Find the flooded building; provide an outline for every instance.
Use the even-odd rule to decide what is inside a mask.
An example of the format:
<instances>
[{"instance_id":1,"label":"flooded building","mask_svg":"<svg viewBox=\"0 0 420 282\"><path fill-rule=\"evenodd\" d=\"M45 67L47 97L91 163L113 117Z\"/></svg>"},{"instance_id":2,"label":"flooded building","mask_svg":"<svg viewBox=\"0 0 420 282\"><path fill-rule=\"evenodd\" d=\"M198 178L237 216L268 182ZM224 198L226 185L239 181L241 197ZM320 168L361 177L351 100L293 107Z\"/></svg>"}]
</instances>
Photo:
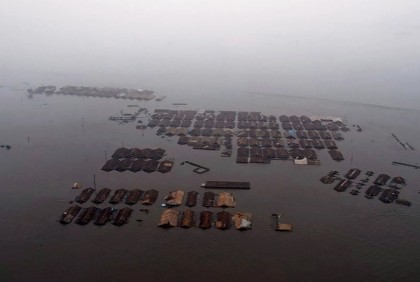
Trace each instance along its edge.
<instances>
[{"instance_id":1,"label":"flooded building","mask_svg":"<svg viewBox=\"0 0 420 282\"><path fill-rule=\"evenodd\" d=\"M143 191L138 189L134 189L134 190L129 191L125 202L128 205L135 205L140 200L143 193Z\"/></svg>"},{"instance_id":2,"label":"flooded building","mask_svg":"<svg viewBox=\"0 0 420 282\"><path fill-rule=\"evenodd\" d=\"M107 188L104 188L100 190L92 201L94 203L99 204L104 202L108 197L111 191L111 190Z\"/></svg>"},{"instance_id":3,"label":"flooded building","mask_svg":"<svg viewBox=\"0 0 420 282\"><path fill-rule=\"evenodd\" d=\"M354 179L358 177L360 175L361 171L360 169L354 168L352 169L350 169L345 176L346 178L350 179Z\"/></svg>"},{"instance_id":4,"label":"flooded building","mask_svg":"<svg viewBox=\"0 0 420 282\"><path fill-rule=\"evenodd\" d=\"M381 174L375 179L374 184L375 184L379 186L386 185L386 184L390 178L390 176L386 174Z\"/></svg>"},{"instance_id":5,"label":"flooded building","mask_svg":"<svg viewBox=\"0 0 420 282\"><path fill-rule=\"evenodd\" d=\"M194 191L191 191L187 193L187 198L185 204L186 206L191 207L196 206L197 204L198 192Z\"/></svg>"},{"instance_id":6,"label":"flooded building","mask_svg":"<svg viewBox=\"0 0 420 282\"><path fill-rule=\"evenodd\" d=\"M216 206L218 207L227 208L231 208L235 207L235 201L232 193L228 192L221 192L218 196L216 202Z\"/></svg>"},{"instance_id":7,"label":"flooded building","mask_svg":"<svg viewBox=\"0 0 420 282\"><path fill-rule=\"evenodd\" d=\"M109 202L109 203L114 204L114 205L119 203L123 200L126 195L128 191L125 189L117 189L114 193L112 197Z\"/></svg>"},{"instance_id":8,"label":"flooded building","mask_svg":"<svg viewBox=\"0 0 420 282\"><path fill-rule=\"evenodd\" d=\"M192 210L184 210L182 214L181 222L180 227L184 228L188 228L196 226L195 225L195 212Z\"/></svg>"},{"instance_id":9,"label":"flooded building","mask_svg":"<svg viewBox=\"0 0 420 282\"><path fill-rule=\"evenodd\" d=\"M216 214L216 218L215 227L219 229L224 230L228 229L231 227L231 223L232 215L229 213L225 211L221 211Z\"/></svg>"},{"instance_id":10,"label":"flooded building","mask_svg":"<svg viewBox=\"0 0 420 282\"><path fill-rule=\"evenodd\" d=\"M158 197L158 193L159 194L157 190L152 189L147 191L146 191L143 196L143 198L141 202L144 205L153 205L156 201Z\"/></svg>"},{"instance_id":11,"label":"flooded building","mask_svg":"<svg viewBox=\"0 0 420 282\"><path fill-rule=\"evenodd\" d=\"M209 192L205 192L203 196L203 206L206 207L213 207L215 204L215 194L213 192L207 191Z\"/></svg>"},{"instance_id":12,"label":"flooded building","mask_svg":"<svg viewBox=\"0 0 420 282\"><path fill-rule=\"evenodd\" d=\"M167 209L162 212L158 225L160 227L168 228L171 227L176 227L178 224L178 217L180 212L174 209Z\"/></svg>"},{"instance_id":13,"label":"flooded building","mask_svg":"<svg viewBox=\"0 0 420 282\"><path fill-rule=\"evenodd\" d=\"M79 206L78 205L74 205L65 210L61 216L59 222L63 224L67 224L71 222L75 218L82 208Z\"/></svg>"},{"instance_id":14,"label":"flooded building","mask_svg":"<svg viewBox=\"0 0 420 282\"><path fill-rule=\"evenodd\" d=\"M203 229L207 229L211 228L213 220L213 213L210 211L202 211L200 214L200 219L199 228Z\"/></svg>"},{"instance_id":15,"label":"flooded building","mask_svg":"<svg viewBox=\"0 0 420 282\"><path fill-rule=\"evenodd\" d=\"M127 207L122 209L121 209L118 211L113 223L114 225L119 226L123 225L127 223L133 211L133 209Z\"/></svg>"},{"instance_id":16,"label":"flooded building","mask_svg":"<svg viewBox=\"0 0 420 282\"><path fill-rule=\"evenodd\" d=\"M249 213L238 212L233 215L232 219L234 223L235 228L242 231L244 230L248 230L252 228L252 215Z\"/></svg>"},{"instance_id":17,"label":"flooded building","mask_svg":"<svg viewBox=\"0 0 420 282\"><path fill-rule=\"evenodd\" d=\"M80 195L78 195L75 199L76 202L80 203L84 203L88 201L91 196L95 191L93 188L87 188L83 190Z\"/></svg>"},{"instance_id":18,"label":"flooded building","mask_svg":"<svg viewBox=\"0 0 420 282\"><path fill-rule=\"evenodd\" d=\"M171 191L165 198L166 204L169 206L178 206L182 204L183 199L184 195L184 191L180 190L175 190L177 191Z\"/></svg>"},{"instance_id":19,"label":"flooded building","mask_svg":"<svg viewBox=\"0 0 420 282\"><path fill-rule=\"evenodd\" d=\"M338 192L343 192L353 183L348 179L344 179L342 180L335 186L334 190L336 190Z\"/></svg>"}]
</instances>

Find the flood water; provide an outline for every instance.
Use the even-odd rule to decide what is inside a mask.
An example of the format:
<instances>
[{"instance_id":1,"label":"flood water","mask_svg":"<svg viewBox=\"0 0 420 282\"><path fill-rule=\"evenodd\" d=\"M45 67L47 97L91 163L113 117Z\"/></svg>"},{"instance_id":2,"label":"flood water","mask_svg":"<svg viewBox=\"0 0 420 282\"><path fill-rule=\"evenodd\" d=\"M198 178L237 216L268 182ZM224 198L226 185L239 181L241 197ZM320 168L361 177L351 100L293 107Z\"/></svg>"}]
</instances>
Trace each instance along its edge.
<instances>
[{"instance_id":1,"label":"flood water","mask_svg":"<svg viewBox=\"0 0 420 282\"><path fill-rule=\"evenodd\" d=\"M1 234L0 272L2 281L206 281L415 281L420 275L418 266L420 235L420 174L413 168L392 165L392 160L416 164L419 159L420 144L418 130L419 111L325 100L206 89L176 89L171 91L163 87L155 89L158 95L167 95L167 100L144 102L115 99L51 95L28 96L25 91L0 88L0 143L13 146L10 150L0 149L0 171L2 202L0 206ZM341 162L332 161L326 150L317 152L322 164L318 166L295 166L291 161L273 161L268 165L235 163L236 142L232 158L222 158L219 151L201 151L176 144L177 137L160 138L154 134L156 129L136 130L135 123L121 124L108 121L108 117L128 108L128 104L137 104L150 110L157 108L256 111L276 115L329 115L342 117L351 129L338 144L346 159ZM231 210L248 212L253 214L253 229L245 233L231 229L226 231L176 228L167 230L156 227L162 208L163 197L173 189L204 191L199 185L207 180L251 181L251 190L233 191L237 207ZM73 182L80 182L85 187L92 186L95 173L98 188L155 189L160 193L157 203L150 207L151 213L147 215L138 211L142 206L137 204L129 223L123 227L69 224L65 227L56 221L79 191L71 189ZM406 178L408 185L401 189L400 197L413 202L411 207L383 203L377 199L369 200L362 195L335 192L332 185L324 185L318 180L330 170L344 172L353 167ZM163 147L175 161L175 168L169 173L106 172L99 170L114 150L120 147ZM293 224L294 232L278 234L271 226L271 213L284 213L284 221ZM211 168L210 172L200 175L193 173L191 166L179 164L185 159ZM390 134L394 133L403 141L408 142L417 150L405 151ZM364 130L358 133L352 124L359 124ZM175 108L171 103L185 103L189 105ZM200 205L192 209L198 212L204 210ZM98 207L110 206L107 202Z\"/></svg>"}]
</instances>

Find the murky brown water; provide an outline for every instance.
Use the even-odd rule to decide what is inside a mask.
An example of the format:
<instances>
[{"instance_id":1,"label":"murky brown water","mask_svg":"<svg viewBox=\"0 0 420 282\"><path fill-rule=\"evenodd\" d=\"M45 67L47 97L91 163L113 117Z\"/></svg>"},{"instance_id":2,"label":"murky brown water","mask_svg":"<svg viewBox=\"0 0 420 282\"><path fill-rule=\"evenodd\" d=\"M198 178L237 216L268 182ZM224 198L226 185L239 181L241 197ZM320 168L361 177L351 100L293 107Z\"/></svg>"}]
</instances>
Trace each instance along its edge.
<instances>
[{"instance_id":1,"label":"murky brown water","mask_svg":"<svg viewBox=\"0 0 420 282\"><path fill-rule=\"evenodd\" d=\"M1 234L0 273L3 281L164 281L415 281L420 274L416 263L419 256L420 178L417 170L390 165L393 160L418 163L419 151L404 151L392 137L393 132L419 150L420 146L417 122L420 118L420 112L321 100L221 92L193 89L194 94L179 90L172 92L162 90L159 94L169 96L162 102L142 102L97 98L37 95L29 99L25 93L2 88L0 92L0 144L11 144L12 150L0 149L0 174L3 202L0 206ZM321 114L342 116L349 125L360 124L364 130L359 134L353 127L338 144L347 160L339 163L332 161L325 150L318 153L323 165L310 167L295 166L290 162L275 161L268 165L237 165L234 158L220 158L220 152L200 151L176 144L177 138L159 138L150 128L143 132L136 130L134 123L122 125L107 120L110 115L117 114L130 103L150 108L169 108L175 102L189 103L181 109L201 109L261 111L268 114ZM234 192L238 206L233 210L253 213L253 229L247 232L174 228L167 230L156 228L164 195L174 189L203 191L200 184L206 180L226 180L251 181L252 190ZM140 205L135 206L135 211L129 224L123 227L70 224L64 227L56 221L78 192L69 188L76 181L88 186L92 184L95 173L98 187L160 190L160 197L148 216L139 212ZM352 167L407 178L408 186L402 189L400 196L413 202L411 207L390 204L333 191L333 185L323 185L318 179L331 169L345 172ZM100 170L105 161L105 152L109 155L119 146L134 147L163 147L177 164L171 173L163 175L159 173L104 172ZM295 230L290 233L275 233L270 226L272 212L283 212L285 221L292 223ZM192 167L179 165L184 159L208 166L212 171L202 175L192 174ZM134 220L143 219L141 225Z\"/></svg>"}]
</instances>

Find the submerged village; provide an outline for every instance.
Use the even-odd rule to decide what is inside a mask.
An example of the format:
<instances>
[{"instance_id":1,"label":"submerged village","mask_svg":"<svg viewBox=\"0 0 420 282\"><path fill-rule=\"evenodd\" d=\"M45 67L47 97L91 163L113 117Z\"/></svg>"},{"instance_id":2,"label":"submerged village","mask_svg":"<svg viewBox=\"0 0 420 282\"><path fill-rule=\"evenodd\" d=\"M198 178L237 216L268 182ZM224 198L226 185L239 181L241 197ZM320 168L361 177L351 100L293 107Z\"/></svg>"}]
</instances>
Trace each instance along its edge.
<instances>
[{"instance_id":1,"label":"submerged village","mask_svg":"<svg viewBox=\"0 0 420 282\"><path fill-rule=\"evenodd\" d=\"M265 166L277 162L291 162L296 165L315 166L322 166L318 154L326 154L333 160L339 162L351 156L341 150L340 146L349 131L363 132L362 127L356 124L347 125L340 117L328 116L284 115L280 113L276 115L257 112L177 109L181 104L174 103L172 108L158 108L152 109L134 104L126 105L135 110L118 116L110 116L109 120L117 123L129 123L133 125L133 130L140 130L145 134L154 134L155 138L176 137L178 146L186 146L194 150L206 150L210 154L217 154L222 158L233 158L236 165L241 166L248 165ZM85 188L74 182L73 187L77 193L58 219L61 224L75 223L85 225L91 222L99 227L110 223L120 227L134 220L133 214L150 215L149 206L157 205L160 198L163 198L162 211L156 218L156 226L167 228L172 227L210 229L208 228L247 230L252 230L252 211L236 210L235 190L252 190L252 182L236 182L233 175L231 179L210 179L197 185L205 190L190 191L176 190L162 196L158 188L150 189L112 189L93 186ZM318 179L334 192L349 193L354 196L363 195L366 201L376 198L386 204L396 204L410 206L411 202L400 197L400 192L410 183L400 175L389 175L385 172L362 171L356 167L346 171L326 171L325 175L320 175ZM153 173L157 175L169 173L178 165L192 166L192 173L205 175L211 168L189 161L177 162L165 148L145 148L140 146L133 148L117 147L100 169L106 172L116 171L122 173ZM52 95L72 95L94 97L104 97L136 101L165 100L165 96L157 96L151 90L65 86L59 89L54 86L43 86L28 90L29 95L41 94ZM281 211L267 211L273 222L272 229L278 231L293 231L293 226ZM392 134L396 141L406 150L416 150L410 144L400 141L396 135ZM414 168L418 166L399 162L394 164ZM115 204L125 204L124 208L116 209Z\"/></svg>"}]
</instances>

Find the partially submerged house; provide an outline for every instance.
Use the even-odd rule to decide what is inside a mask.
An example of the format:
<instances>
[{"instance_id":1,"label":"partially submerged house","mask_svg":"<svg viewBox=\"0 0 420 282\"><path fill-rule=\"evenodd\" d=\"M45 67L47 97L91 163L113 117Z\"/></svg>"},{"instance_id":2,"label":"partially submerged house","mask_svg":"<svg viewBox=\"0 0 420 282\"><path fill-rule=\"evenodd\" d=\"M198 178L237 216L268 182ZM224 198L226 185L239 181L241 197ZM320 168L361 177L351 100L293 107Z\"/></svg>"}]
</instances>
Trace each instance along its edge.
<instances>
[{"instance_id":1,"label":"partially submerged house","mask_svg":"<svg viewBox=\"0 0 420 282\"><path fill-rule=\"evenodd\" d=\"M146 191L143 196L143 198L141 202L144 205L153 205L156 201L158 197L158 191L153 189Z\"/></svg>"},{"instance_id":2,"label":"partially submerged house","mask_svg":"<svg viewBox=\"0 0 420 282\"><path fill-rule=\"evenodd\" d=\"M235 228L238 230L248 230L252 228L252 215L249 213L238 212L233 215L232 219L234 223Z\"/></svg>"},{"instance_id":3,"label":"partially submerged house","mask_svg":"<svg viewBox=\"0 0 420 282\"><path fill-rule=\"evenodd\" d=\"M213 220L213 213L210 211L202 211L200 214L200 219L199 228L203 229L207 229L211 228L211 227Z\"/></svg>"},{"instance_id":4,"label":"partially submerged house","mask_svg":"<svg viewBox=\"0 0 420 282\"><path fill-rule=\"evenodd\" d=\"M167 228L170 227L176 227L178 224L178 217L180 212L174 209L167 209L162 212L158 226L161 227Z\"/></svg>"},{"instance_id":5,"label":"partially submerged house","mask_svg":"<svg viewBox=\"0 0 420 282\"><path fill-rule=\"evenodd\" d=\"M194 191L191 191L187 193L187 198L185 204L186 206L191 207L196 206L197 204L198 192Z\"/></svg>"},{"instance_id":6,"label":"partially submerged house","mask_svg":"<svg viewBox=\"0 0 420 282\"><path fill-rule=\"evenodd\" d=\"M195 213L193 210L184 210L182 214L181 222L180 226L183 228L187 228L194 227L195 225L195 221L194 217Z\"/></svg>"},{"instance_id":7,"label":"partially submerged house","mask_svg":"<svg viewBox=\"0 0 420 282\"><path fill-rule=\"evenodd\" d=\"M225 211L221 211L216 214L216 218L215 227L219 229L224 230L228 229L231 227L231 223L232 215L229 213Z\"/></svg>"},{"instance_id":8,"label":"partially submerged house","mask_svg":"<svg viewBox=\"0 0 420 282\"><path fill-rule=\"evenodd\" d=\"M165 198L166 204L169 206L178 206L182 204L183 198L185 193L181 190L177 190L175 191L171 191Z\"/></svg>"},{"instance_id":9,"label":"partially submerged house","mask_svg":"<svg viewBox=\"0 0 420 282\"><path fill-rule=\"evenodd\" d=\"M354 179L358 177L360 175L361 171L360 169L354 168L352 169L350 169L345 176L346 178L350 179Z\"/></svg>"},{"instance_id":10,"label":"partially submerged house","mask_svg":"<svg viewBox=\"0 0 420 282\"><path fill-rule=\"evenodd\" d=\"M235 207L235 201L232 193L228 192L221 192L218 196L216 202L216 206L219 207L225 208L229 207L231 208Z\"/></svg>"},{"instance_id":11,"label":"partially submerged house","mask_svg":"<svg viewBox=\"0 0 420 282\"><path fill-rule=\"evenodd\" d=\"M379 186L386 185L386 184L390 178L390 176L386 174L381 174L375 179L374 184L379 185Z\"/></svg>"},{"instance_id":12,"label":"partially submerged house","mask_svg":"<svg viewBox=\"0 0 420 282\"><path fill-rule=\"evenodd\" d=\"M341 180L334 188L337 192L343 192L353 183L350 180L346 178L346 179Z\"/></svg>"}]
</instances>

